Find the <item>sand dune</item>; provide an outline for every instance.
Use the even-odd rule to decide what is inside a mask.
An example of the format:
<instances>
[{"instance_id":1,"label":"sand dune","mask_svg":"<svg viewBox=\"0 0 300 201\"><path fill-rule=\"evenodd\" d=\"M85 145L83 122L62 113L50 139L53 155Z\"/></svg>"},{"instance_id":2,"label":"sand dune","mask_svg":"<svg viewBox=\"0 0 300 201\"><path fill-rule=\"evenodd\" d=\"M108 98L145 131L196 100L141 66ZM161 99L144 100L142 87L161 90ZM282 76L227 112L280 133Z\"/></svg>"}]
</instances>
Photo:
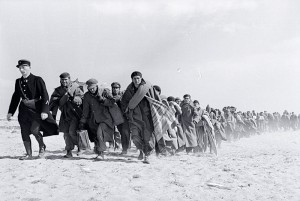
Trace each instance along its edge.
<instances>
[{"instance_id":1,"label":"sand dune","mask_svg":"<svg viewBox=\"0 0 300 201\"><path fill-rule=\"evenodd\" d=\"M17 159L24 153L23 145L16 121L8 122L1 120L0 141L0 173L1 177L0 184L0 200L19 200L28 201L51 200L83 200L87 201L106 200L144 200L256 200L300 200L300 131L292 132L270 133L254 136L230 143L224 143L217 157L206 153L200 156L181 153L175 156L159 158L153 155L150 159L151 164L147 165L137 160L138 153L133 148L125 158L117 155L120 151L113 152L108 154L105 161L95 161L93 153L87 152L79 157L74 153L75 157L71 159L64 159L64 144L63 135L44 138L48 148L44 159L39 159L27 161L21 161ZM34 155L38 156L38 146L32 135Z\"/></svg>"}]
</instances>

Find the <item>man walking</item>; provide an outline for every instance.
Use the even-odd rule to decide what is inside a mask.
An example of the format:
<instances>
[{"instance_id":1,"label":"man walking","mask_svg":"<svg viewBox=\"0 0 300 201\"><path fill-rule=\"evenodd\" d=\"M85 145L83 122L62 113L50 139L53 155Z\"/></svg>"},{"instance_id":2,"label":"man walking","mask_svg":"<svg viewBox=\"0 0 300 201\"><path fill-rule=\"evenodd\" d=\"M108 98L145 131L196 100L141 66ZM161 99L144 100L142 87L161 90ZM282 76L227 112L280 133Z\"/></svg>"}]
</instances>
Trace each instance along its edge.
<instances>
[{"instance_id":1,"label":"man walking","mask_svg":"<svg viewBox=\"0 0 300 201\"><path fill-rule=\"evenodd\" d=\"M117 125L117 128L121 135L121 139L122 149L121 155L127 154L127 151L130 147L130 135L129 124L127 119L124 114L124 122L121 124ZM118 82L114 82L111 84L112 90L112 95L116 102L116 103L121 110L121 100L124 93L120 90L121 86Z\"/></svg>"},{"instance_id":2,"label":"man walking","mask_svg":"<svg viewBox=\"0 0 300 201\"><path fill-rule=\"evenodd\" d=\"M50 99L50 110L55 119L56 115L57 109L60 109L61 113L59 124L59 130L64 133L64 139L66 144L65 149L67 153L64 157L68 158L72 158L72 151L75 145L79 146L78 145L78 136L76 131L78 130L79 121L81 117L82 113L82 100L84 92L83 91L76 82L72 82L69 73L65 72L60 75L60 86L55 89ZM78 155L80 154L80 150L78 146Z\"/></svg>"},{"instance_id":3,"label":"man walking","mask_svg":"<svg viewBox=\"0 0 300 201\"><path fill-rule=\"evenodd\" d=\"M33 134L38 142L39 146L39 153L38 157L43 157L46 146L43 141L43 136L58 135L58 126L49 111L49 98L47 90L44 81L41 77L31 74L31 62L27 60L19 60L17 67L21 73L23 77L17 79L15 83L15 90L12 97L7 116L7 120L10 121L16 110L19 105L18 123L19 122L21 130L22 138L26 151L26 155L20 158L20 160L27 160L32 159L32 150L31 143L30 134ZM41 134L41 130L43 131L43 135Z\"/></svg>"},{"instance_id":4,"label":"man walking","mask_svg":"<svg viewBox=\"0 0 300 201\"><path fill-rule=\"evenodd\" d=\"M89 127L89 131L91 131L91 137L90 135L91 141L95 141L95 152L97 155L96 159L104 160L104 152L107 148L106 146L106 142L113 142L114 128L114 122L111 114L109 111L109 107L116 103L115 102L109 89L103 88L98 87L98 82L95 78L91 78L86 82L88 91L84 94L83 105L83 113L80 122L79 129L82 130L85 125Z\"/></svg>"},{"instance_id":5,"label":"man walking","mask_svg":"<svg viewBox=\"0 0 300 201\"><path fill-rule=\"evenodd\" d=\"M154 129L150 106L146 96L159 100L159 95L155 91L150 83L144 80L141 73L136 71L131 74L132 81L127 88L121 100L122 110L127 113L129 121L132 139L136 147L145 155L144 159L144 163L149 163L148 157L153 149L155 145L155 138L153 133ZM140 154L139 159L143 159L143 155Z\"/></svg>"}]
</instances>

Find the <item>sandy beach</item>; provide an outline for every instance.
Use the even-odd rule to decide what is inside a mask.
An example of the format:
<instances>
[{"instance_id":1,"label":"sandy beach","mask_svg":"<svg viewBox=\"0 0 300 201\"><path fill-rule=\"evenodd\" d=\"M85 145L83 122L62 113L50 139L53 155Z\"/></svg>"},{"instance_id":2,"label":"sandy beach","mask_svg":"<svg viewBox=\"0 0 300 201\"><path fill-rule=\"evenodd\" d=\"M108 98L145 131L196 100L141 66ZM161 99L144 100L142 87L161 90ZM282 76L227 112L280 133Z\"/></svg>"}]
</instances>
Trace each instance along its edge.
<instances>
[{"instance_id":1,"label":"sandy beach","mask_svg":"<svg viewBox=\"0 0 300 201\"><path fill-rule=\"evenodd\" d=\"M75 150L73 152L74 158L70 159L62 158L65 153L63 135L44 138L47 146L45 158L27 161L21 161L17 159L25 153L18 124L16 120L9 122L3 119L0 122L0 173L1 177L0 184L0 200L7 201L17 200L28 201L51 200L69 200L88 201L107 200L118 201L141 200L145 201L150 200L251 200L300 200L300 131L295 131L260 134L231 143L227 142L223 143L218 156L209 154L197 155L182 153L174 156L158 158L153 154L150 159L151 164L145 164L137 160L138 153L133 147L127 156L119 156L120 150L108 152L105 161L95 161L93 152L88 152L78 157ZM33 144L33 155L38 156L38 145L33 136L31 136Z\"/></svg>"}]
</instances>

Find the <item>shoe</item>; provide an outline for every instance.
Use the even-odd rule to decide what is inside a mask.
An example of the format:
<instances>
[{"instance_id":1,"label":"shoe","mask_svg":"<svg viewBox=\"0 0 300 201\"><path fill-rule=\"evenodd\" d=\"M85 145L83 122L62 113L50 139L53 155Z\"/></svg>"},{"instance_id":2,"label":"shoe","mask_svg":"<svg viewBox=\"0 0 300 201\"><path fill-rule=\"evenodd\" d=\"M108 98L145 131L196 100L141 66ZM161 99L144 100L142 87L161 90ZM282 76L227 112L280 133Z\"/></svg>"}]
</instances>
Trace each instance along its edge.
<instances>
[{"instance_id":1,"label":"shoe","mask_svg":"<svg viewBox=\"0 0 300 201\"><path fill-rule=\"evenodd\" d=\"M126 151L124 150L119 154L122 155L126 155L127 153L127 149Z\"/></svg>"},{"instance_id":2,"label":"shoe","mask_svg":"<svg viewBox=\"0 0 300 201\"><path fill-rule=\"evenodd\" d=\"M44 143L42 147L40 147L40 148L38 156L38 158L43 158L44 157L46 145Z\"/></svg>"},{"instance_id":3,"label":"shoe","mask_svg":"<svg viewBox=\"0 0 300 201\"><path fill-rule=\"evenodd\" d=\"M150 164L148 157L149 156L145 156L144 159L143 163L148 164Z\"/></svg>"},{"instance_id":4,"label":"shoe","mask_svg":"<svg viewBox=\"0 0 300 201\"><path fill-rule=\"evenodd\" d=\"M19 160L31 160L33 159L32 154L31 141L23 141L25 147L26 153L26 155L19 158Z\"/></svg>"},{"instance_id":5,"label":"shoe","mask_svg":"<svg viewBox=\"0 0 300 201\"><path fill-rule=\"evenodd\" d=\"M77 156L81 156L83 154L83 150L81 150L78 148L77 152Z\"/></svg>"},{"instance_id":6,"label":"shoe","mask_svg":"<svg viewBox=\"0 0 300 201\"><path fill-rule=\"evenodd\" d=\"M67 154L63 157L66 158L72 158L73 157L72 152L71 150L67 150Z\"/></svg>"},{"instance_id":7,"label":"shoe","mask_svg":"<svg viewBox=\"0 0 300 201\"><path fill-rule=\"evenodd\" d=\"M143 160L144 156L143 158L143 152L141 150L140 153L138 157L138 160Z\"/></svg>"},{"instance_id":8,"label":"shoe","mask_svg":"<svg viewBox=\"0 0 300 201\"><path fill-rule=\"evenodd\" d=\"M94 158L97 160L105 160L105 157L103 152L99 154Z\"/></svg>"},{"instance_id":9,"label":"shoe","mask_svg":"<svg viewBox=\"0 0 300 201\"><path fill-rule=\"evenodd\" d=\"M31 160L34 158L30 155L27 155L26 153L26 155L19 158L19 160Z\"/></svg>"}]
</instances>

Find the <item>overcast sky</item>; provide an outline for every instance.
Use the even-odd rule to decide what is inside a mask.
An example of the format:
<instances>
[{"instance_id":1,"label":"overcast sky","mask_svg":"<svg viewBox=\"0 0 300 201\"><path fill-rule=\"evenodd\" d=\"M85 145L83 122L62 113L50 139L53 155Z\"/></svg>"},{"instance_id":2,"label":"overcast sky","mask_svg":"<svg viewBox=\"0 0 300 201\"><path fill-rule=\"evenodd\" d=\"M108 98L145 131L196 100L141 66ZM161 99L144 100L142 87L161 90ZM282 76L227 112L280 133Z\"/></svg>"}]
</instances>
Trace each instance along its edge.
<instances>
[{"instance_id":1,"label":"overcast sky","mask_svg":"<svg viewBox=\"0 0 300 201\"><path fill-rule=\"evenodd\" d=\"M59 74L66 71L70 73L72 78L84 81L92 77L98 79L99 83L109 85L115 81L120 82L124 90L131 81L130 74L135 70L141 71L145 79L160 86L163 94L182 98L187 92L205 108L208 103L212 107L217 108L232 105L243 111L251 110L262 111L266 110L270 112L287 110L300 113L299 77L300 73L300 0L196 0L192 1L160 0L138 1L128 0L94 0L71 0L67 1L61 0L38 1L28 0L0 0L0 59L1 63L0 86L1 92L0 101L1 105L0 114L6 114L14 87L15 79L21 76L16 66L17 60L25 58L32 62L32 73L44 78L50 95L59 84Z\"/></svg>"}]
</instances>

